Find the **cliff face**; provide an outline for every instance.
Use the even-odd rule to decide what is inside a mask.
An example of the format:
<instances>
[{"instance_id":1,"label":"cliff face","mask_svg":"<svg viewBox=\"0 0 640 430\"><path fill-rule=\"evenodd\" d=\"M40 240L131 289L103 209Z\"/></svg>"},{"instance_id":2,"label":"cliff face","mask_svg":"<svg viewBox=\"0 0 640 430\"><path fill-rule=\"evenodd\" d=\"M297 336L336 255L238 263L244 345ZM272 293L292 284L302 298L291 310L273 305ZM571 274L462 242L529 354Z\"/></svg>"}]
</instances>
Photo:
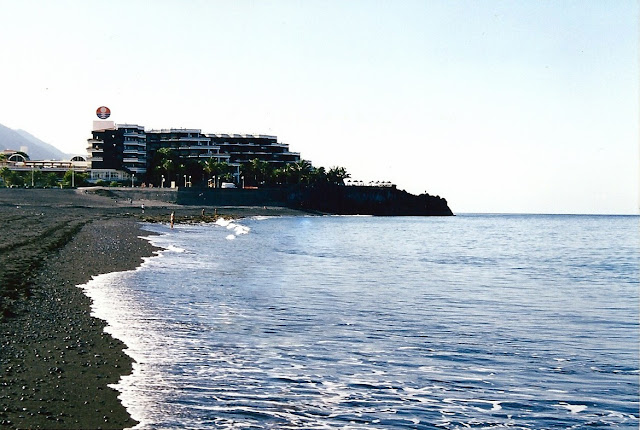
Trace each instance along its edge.
<instances>
[{"instance_id":1,"label":"cliff face","mask_svg":"<svg viewBox=\"0 0 640 430\"><path fill-rule=\"evenodd\" d=\"M427 194L416 195L391 187L342 186L328 185L296 189L289 192L288 201L290 206L310 210L339 214L350 214L396 216L452 216L453 214L445 199L437 196L431 196Z\"/></svg>"}]
</instances>

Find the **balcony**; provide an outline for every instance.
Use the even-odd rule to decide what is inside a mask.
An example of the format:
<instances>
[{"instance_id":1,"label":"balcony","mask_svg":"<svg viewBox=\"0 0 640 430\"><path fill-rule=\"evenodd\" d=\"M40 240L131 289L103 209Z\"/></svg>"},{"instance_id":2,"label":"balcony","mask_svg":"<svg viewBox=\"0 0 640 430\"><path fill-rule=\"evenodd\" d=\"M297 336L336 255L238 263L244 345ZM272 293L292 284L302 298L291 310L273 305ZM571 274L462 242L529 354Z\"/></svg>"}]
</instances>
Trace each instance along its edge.
<instances>
[{"instance_id":1,"label":"balcony","mask_svg":"<svg viewBox=\"0 0 640 430\"><path fill-rule=\"evenodd\" d=\"M146 157L146 151L135 150L131 149L125 149L123 152L124 155L134 156L141 157Z\"/></svg>"},{"instance_id":2,"label":"balcony","mask_svg":"<svg viewBox=\"0 0 640 430\"><path fill-rule=\"evenodd\" d=\"M142 174L146 173L146 168L142 167L128 167L128 169L136 174Z\"/></svg>"},{"instance_id":3,"label":"balcony","mask_svg":"<svg viewBox=\"0 0 640 430\"><path fill-rule=\"evenodd\" d=\"M179 147L179 150L184 151L188 151L190 150L200 152L206 151L207 152L214 152L211 150L215 150L217 153L220 149L212 146L201 145L203 146L196 145L198 146L183 146Z\"/></svg>"}]
</instances>

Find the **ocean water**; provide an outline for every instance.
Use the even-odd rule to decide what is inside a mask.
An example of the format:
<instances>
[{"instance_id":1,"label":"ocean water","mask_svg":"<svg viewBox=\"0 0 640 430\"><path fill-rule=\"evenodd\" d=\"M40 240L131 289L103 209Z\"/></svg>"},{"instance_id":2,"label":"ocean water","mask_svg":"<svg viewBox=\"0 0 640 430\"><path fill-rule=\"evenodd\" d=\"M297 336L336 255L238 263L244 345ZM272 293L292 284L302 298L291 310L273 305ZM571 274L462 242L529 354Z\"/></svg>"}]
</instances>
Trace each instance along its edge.
<instances>
[{"instance_id":1,"label":"ocean water","mask_svg":"<svg viewBox=\"0 0 640 430\"><path fill-rule=\"evenodd\" d=\"M442 218L404 217L300 217L260 218L200 226L147 226L157 234L149 239L165 250L135 271L101 275L82 287L94 301L94 314L108 321L108 331L128 344L128 352L136 361L133 372L116 385L123 403L140 423L136 428L305 429L498 429L637 429L639 425L639 217L618 216L466 215Z\"/></svg>"}]
</instances>

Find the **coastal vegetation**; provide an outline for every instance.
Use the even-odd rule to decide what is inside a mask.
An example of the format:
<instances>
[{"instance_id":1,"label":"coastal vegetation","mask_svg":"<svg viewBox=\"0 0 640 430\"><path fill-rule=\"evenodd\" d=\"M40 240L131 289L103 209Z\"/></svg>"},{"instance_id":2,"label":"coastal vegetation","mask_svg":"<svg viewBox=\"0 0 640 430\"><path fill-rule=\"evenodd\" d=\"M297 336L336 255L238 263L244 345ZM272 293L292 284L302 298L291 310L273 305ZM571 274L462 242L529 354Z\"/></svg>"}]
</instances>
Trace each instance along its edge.
<instances>
[{"instance_id":1,"label":"coastal vegetation","mask_svg":"<svg viewBox=\"0 0 640 430\"><path fill-rule=\"evenodd\" d=\"M163 178L167 181L175 180L178 185L187 177L188 183L196 187L210 186L218 189L221 183L234 181L235 167L226 162L211 158L201 161L191 158L180 157L177 151L169 148L160 148L152 157L147 173L147 183L161 185ZM344 185L344 180L351 177L344 167L333 167L327 170L323 167L315 167L309 160L303 160L280 167L275 167L270 163L256 158L247 163L243 163L240 168L240 185L247 187L272 187L303 184L309 185L318 184L325 184Z\"/></svg>"},{"instance_id":2,"label":"coastal vegetation","mask_svg":"<svg viewBox=\"0 0 640 430\"><path fill-rule=\"evenodd\" d=\"M25 171L14 171L5 166L0 169L0 186L9 187L29 187L44 188L61 187L65 188L83 186L88 185L88 174L70 170L66 171L62 176L51 172L47 173L37 169Z\"/></svg>"}]
</instances>

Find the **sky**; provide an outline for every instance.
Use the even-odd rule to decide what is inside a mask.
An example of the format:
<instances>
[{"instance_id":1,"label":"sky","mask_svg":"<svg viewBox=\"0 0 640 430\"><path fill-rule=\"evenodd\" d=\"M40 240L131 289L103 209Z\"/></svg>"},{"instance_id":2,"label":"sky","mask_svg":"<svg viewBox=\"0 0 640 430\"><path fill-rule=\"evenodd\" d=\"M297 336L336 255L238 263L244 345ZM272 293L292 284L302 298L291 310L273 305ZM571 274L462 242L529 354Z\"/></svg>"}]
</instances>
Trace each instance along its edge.
<instances>
[{"instance_id":1,"label":"sky","mask_svg":"<svg viewBox=\"0 0 640 430\"><path fill-rule=\"evenodd\" d=\"M428 193L446 198L454 213L576 213L639 214L639 0L483 0L323 0L244 0L66 1L0 0L0 124L26 131L68 153L84 154L97 107L109 106L114 121L154 128L199 128L205 133L253 133L274 135L316 166L344 166L355 180L390 181L411 193Z\"/></svg>"}]
</instances>

